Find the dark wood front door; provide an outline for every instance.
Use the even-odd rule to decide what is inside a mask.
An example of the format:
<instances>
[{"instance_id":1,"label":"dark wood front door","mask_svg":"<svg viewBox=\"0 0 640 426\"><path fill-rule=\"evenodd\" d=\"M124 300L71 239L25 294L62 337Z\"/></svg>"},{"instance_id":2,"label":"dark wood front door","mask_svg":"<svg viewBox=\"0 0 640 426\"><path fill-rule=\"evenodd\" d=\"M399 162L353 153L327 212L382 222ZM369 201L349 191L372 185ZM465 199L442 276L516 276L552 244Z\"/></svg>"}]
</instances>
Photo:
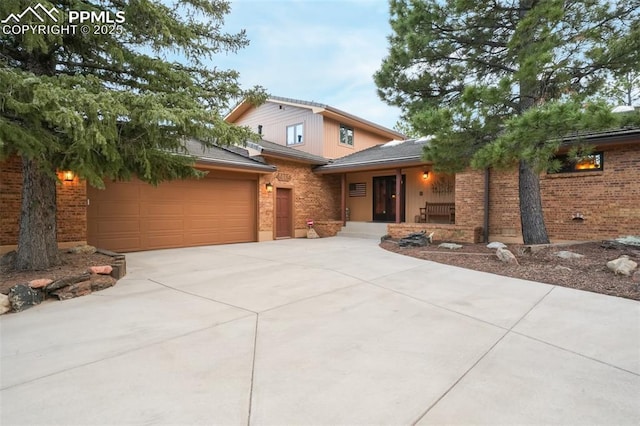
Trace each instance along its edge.
<instances>
[{"instance_id":1,"label":"dark wood front door","mask_svg":"<svg viewBox=\"0 0 640 426\"><path fill-rule=\"evenodd\" d=\"M292 237L292 190L285 188L276 188L276 238L281 238Z\"/></svg>"},{"instance_id":2,"label":"dark wood front door","mask_svg":"<svg viewBox=\"0 0 640 426\"><path fill-rule=\"evenodd\" d=\"M396 209L396 176L373 177L373 221L387 222L391 222L395 221ZM405 176L402 175L400 202L401 209L400 214L402 223L405 221Z\"/></svg>"}]
</instances>

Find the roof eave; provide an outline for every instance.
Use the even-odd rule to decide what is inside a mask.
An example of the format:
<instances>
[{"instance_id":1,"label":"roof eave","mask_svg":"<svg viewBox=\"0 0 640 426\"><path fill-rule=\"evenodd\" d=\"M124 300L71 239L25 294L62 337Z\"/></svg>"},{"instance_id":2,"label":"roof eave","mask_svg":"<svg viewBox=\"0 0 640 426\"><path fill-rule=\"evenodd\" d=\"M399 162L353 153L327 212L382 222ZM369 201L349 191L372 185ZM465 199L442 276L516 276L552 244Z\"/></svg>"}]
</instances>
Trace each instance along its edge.
<instances>
[{"instance_id":1,"label":"roof eave","mask_svg":"<svg viewBox=\"0 0 640 426\"><path fill-rule=\"evenodd\" d=\"M203 157L198 157L196 161L196 167L200 166L201 167L221 169L232 171L239 171L260 173L264 174L273 172L277 170L276 166L256 164L254 165L238 162L220 160Z\"/></svg>"},{"instance_id":2,"label":"roof eave","mask_svg":"<svg viewBox=\"0 0 640 426\"><path fill-rule=\"evenodd\" d=\"M318 109L318 113L324 117L332 119L344 124L351 125L391 140L398 139L402 140L406 139L406 136L396 131L387 128L337 109L330 107L325 107L327 108Z\"/></svg>"},{"instance_id":3,"label":"roof eave","mask_svg":"<svg viewBox=\"0 0 640 426\"><path fill-rule=\"evenodd\" d=\"M407 158L388 160L376 160L359 163L337 164L331 164L314 169L314 172L318 174L328 174L379 170L383 170L407 167L416 167L433 164L432 162L424 161L416 157Z\"/></svg>"},{"instance_id":4,"label":"roof eave","mask_svg":"<svg viewBox=\"0 0 640 426\"><path fill-rule=\"evenodd\" d=\"M234 123L239 118L247 111L253 106L248 100L244 99L243 101L238 104L235 108L225 116L224 121L231 123Z\"/></svg>"},{"instance_id":5,"label":"roof eave","mask_svg":"<svg viewBox=\"0 0 640 426\"><path fill-rule=\"evenodd\" d=\"M290 161L307 164L314 165L326 165L328 162L328 160L318 160L291 155L286 154L278 151L274 151L267 149L263 147L262 156L283 159Z\"/></svg>"}]
</instances>

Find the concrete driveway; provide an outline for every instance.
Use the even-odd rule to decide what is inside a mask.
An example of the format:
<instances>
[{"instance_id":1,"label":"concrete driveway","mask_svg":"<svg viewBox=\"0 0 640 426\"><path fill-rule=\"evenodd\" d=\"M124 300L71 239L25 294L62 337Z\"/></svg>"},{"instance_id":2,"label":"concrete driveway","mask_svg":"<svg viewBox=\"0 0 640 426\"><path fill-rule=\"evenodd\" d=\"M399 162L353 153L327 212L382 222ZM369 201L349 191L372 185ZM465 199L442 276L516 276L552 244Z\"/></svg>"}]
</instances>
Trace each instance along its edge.
<instances>
[{"instance_id":1,"label":"concrete driveway","mask_svg":"<svg viewBox=\"0 0 640 426\"><path fill-rule=\"evenodd\" d=\"M46 303L23 313L1 316L1 425L178 424L262 425L397 424L640 424L640 306L638 302L456 268L393 254L378 248L375 241L335 237L321 240L292 240L135 253L127 254L128 275L111 289L69 301Z\"/></svg>"}]
</instances>

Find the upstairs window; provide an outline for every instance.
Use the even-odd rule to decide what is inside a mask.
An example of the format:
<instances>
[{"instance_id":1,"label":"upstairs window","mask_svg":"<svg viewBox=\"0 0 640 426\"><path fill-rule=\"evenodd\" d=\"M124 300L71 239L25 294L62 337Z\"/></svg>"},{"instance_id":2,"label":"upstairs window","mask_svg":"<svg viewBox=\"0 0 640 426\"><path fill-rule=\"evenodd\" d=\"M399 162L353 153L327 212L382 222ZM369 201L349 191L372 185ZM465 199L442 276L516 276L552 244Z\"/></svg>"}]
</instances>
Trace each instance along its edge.
<instances>
[{"instance_id":1,"label":"upstairs window","mask_svg":"<svg viewBox=\"0 0 640 426\"><path fill-rule=\"evenodd\" d=\"M354 132L353 128L342 124L340 126L340 144L348 145L349 146L353 146L354 144L354 137L353 139Z\"/></svg>"},{"instance_id":2,"label":"upstairs window","mask_svg":"<svg viewBox=\"0 0 640 426\"><path fill-rule=\"evenodd\" d=\"M303 143L303 123L293 125L291 126L287 126L286 130L287 134L287 145L294 145Z\"/></svg>"},{"instance_id":3,"label":"upstairs window","mask_svg":"<svg viewBox=\"0 0 640 426\"><path fill-rule=\"evenodd\" d=\"M592 154L584 156L578 159L572 158L568 155L560 155L555 158L561 162L560 168L554 173L571 173L578 172L601 171L603 170L604 157L603 152L596 152Z\"/></svg>"}]
</instances>

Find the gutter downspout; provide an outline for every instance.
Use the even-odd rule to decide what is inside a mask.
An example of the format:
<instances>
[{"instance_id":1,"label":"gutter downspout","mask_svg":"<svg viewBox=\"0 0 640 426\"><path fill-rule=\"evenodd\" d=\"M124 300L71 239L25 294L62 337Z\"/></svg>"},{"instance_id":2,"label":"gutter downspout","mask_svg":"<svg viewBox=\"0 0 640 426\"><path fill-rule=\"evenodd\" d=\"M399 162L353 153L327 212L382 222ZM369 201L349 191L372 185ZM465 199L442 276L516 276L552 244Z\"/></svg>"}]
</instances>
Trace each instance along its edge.
<instances>
[{"instance_id":1,"label":"gutter downspout","mask_svg":"<svg viewBox=\"0 0 640 426\"><path fill-rule=\"evenodd\" d=\"M404 202L404 200L401 200L402 196L402 169L396 169L396 173L395 202L395 223L397 224L401 223L401 201Z\"/></svg>"},{"instance_id":2,"label":"gutter downspout","mask_svg":"<svg viewBox=\"0 0 640 426\"><path fill-rule=\"evenodd\" d=\"M484 243L489 243L489 205L490 183L490 169L486 167L485 171L484 188L484 214L483 233L483 237Z\"/></svg>"},{"instance_id":3,"label":"gutter downspout","mask_svg":"<svg viewBox=\"0 0 640 426\"><path fill-rule=\"evenodd\" d=\"M343 226L346 226L346 220L347 222L346 213L346 173L342 173L341 176L341 219Z\"/></svg>"}]
</instances>

